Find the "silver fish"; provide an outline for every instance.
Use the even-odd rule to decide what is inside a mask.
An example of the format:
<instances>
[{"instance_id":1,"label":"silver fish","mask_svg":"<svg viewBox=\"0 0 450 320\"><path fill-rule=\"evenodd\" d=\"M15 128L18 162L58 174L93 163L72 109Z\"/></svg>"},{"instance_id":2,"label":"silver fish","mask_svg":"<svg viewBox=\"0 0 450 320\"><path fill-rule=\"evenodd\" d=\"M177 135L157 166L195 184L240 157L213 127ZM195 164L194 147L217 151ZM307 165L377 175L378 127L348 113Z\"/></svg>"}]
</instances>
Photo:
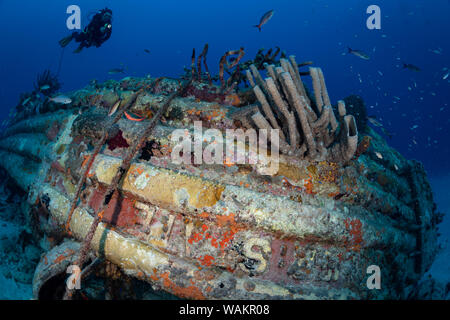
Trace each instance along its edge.
<instances>
[{"instance_id":1,"label":"silver fish","mask_svg":"<svg viewBox=\"0 0 450 320\"><path fill-rule=\"evenodd\" d=\"M109 112L108 116L110 116L114 115L118 108L121 102L120 98L114 105Z\"/></svg>"},{"instance_id":2,"label":"silver fish","mask_svg":"<svg viewBox=\"0 0 450 320\"><path fill-rule=\"evenodd\" d=\"M58 95L60 96L54 97L48 100L58 104L64 104L64 105L72 103L72 101L69 97L62 95Z\"/></svg>"},{"instance_id":3,"label":"silver fish","mask_svg":"<svg viewBox=\"0 0 450 320\"><path fill-rule=\"evenodd\" d=\"M125 69L123 68L115 68L110 70L107 72L111 75L118 74L125 74Z\"/></svg>"},{"instance_id":4,"label":"silver fish","mask_svg":"<svg viewBox=\"0 0 450 320\"><path fill-rule=\"evenodd\" d=\"M351 54L352 54L362 59L366 60L370 60L370 56L362 51L360 50L354 50L349 47L348 48L348 53Z\"/></svg>"},{"instance_id":5,"label":"silver fish","mask_svg":"<svg viewBox=\"0 0 450 320\"><path fill-rule=\"evenodd\" d=\"M377 127L381 127L383 126L375 117L369 116L368 115L367 119L371 124Z\"/></svg>"}]
</instances>

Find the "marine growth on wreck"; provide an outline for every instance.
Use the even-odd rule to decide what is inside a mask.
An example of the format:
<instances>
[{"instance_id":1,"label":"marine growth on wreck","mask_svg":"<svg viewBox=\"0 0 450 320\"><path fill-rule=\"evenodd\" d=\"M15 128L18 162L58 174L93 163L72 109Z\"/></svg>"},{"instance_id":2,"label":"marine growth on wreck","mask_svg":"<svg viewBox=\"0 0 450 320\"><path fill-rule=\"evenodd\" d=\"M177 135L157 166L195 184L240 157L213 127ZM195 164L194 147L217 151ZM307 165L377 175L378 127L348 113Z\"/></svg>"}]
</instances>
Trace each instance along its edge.
<instances>
[{"instance_id":1,"label":"marine growth on wreck","mask_svg":"<svg viewBox=\"0 0 450 320\"><path fill-rule=\"evenodd\" d=\"M225 53L219 63L219 75L209 74L206 45L199 56L193 53L191 66L180 79L126 77L120 81L92 82L85 88L66 94L72 102L63 105L31 94L24 95L16 109L16 115L0 139L0 165L26 195L27 200L22 209L33 232L48 248L37 266L33 281L33 298L79 299L100 297L93 278L108 279L106 297L121 298L114 288L121 287L125 298L143 298L147 292L163 292L184 299L406 299L415 294L415 285L429 268L437 251L437 225L440 221L422 164L403 157L366 124L365 106L361 99L329 96L325 80L326 70L275 49L265 52L260 50L254 60L245 60L244 48ZM194 141L200 133L200 153L209 147L224 153L213 155L223 162L198 162ZM80 290L66 288L67 269L78 265L84 285ZM243 133L230 141L208 140L207 130L221 136L231 131ZM383 284L377 291L369 286L371 273L379 267ZM250 132L257 132L257 139L268 138L266 149L252 147ZM226 151L229 147L249 161L238 163ZM178 131L189 137L181 148L174 136ZM42 74L39 85L52 79L50 74ZM185 162L174 164L174 152ZM136 282L141 284L140 297L136 292ZM249 160L252 154L265 163ZM269 134L274 129L279 131L274 137ZM263 170L269 165L275 170Z\"/></svg>"}]
</instances>

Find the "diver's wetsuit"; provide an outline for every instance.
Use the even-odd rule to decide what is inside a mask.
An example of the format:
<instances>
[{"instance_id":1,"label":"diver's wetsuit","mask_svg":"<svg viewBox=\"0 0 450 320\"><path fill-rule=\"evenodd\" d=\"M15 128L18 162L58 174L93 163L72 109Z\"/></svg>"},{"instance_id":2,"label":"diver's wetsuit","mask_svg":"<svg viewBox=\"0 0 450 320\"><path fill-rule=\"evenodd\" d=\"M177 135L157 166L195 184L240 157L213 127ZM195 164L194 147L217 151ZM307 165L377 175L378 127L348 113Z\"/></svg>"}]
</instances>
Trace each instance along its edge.
<instances>
[{"instance_id":1,"label":"diver's wetsuit","mask_svg":"<svg viewBox=\"0 0 450 320\"><path fill-rule=\"evenodd\" d=\"M103 43L109 39L112 33L112 11L107 8L96 13L92 20L86 28L81 32L75 32L70 36L60 41L61 46L64 47L68 45L72 39L80 43L79 48L74 52L76 53L80 52L83 48L87 48L93 46L100 47Z\"/></svg>"}]
</instances>

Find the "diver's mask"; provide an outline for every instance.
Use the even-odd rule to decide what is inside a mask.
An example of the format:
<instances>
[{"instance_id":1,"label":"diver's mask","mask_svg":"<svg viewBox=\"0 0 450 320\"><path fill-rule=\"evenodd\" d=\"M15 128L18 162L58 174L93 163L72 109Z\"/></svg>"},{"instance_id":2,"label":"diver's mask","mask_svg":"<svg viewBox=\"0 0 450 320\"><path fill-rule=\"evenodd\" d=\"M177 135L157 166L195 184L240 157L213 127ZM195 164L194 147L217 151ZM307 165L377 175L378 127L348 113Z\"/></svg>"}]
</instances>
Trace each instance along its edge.
<instances>
[{"instance_id":1,"label":"diver's mask","mask_svg":"<svg viewBox=\"0 0 450 320\"><path fill-rule=\"evenodd\" d=\"M104 12L106 13L103 13L102 19L105 23L106 22L112 21L112 14L108 12Z\"/></svg>"}]
</instances>

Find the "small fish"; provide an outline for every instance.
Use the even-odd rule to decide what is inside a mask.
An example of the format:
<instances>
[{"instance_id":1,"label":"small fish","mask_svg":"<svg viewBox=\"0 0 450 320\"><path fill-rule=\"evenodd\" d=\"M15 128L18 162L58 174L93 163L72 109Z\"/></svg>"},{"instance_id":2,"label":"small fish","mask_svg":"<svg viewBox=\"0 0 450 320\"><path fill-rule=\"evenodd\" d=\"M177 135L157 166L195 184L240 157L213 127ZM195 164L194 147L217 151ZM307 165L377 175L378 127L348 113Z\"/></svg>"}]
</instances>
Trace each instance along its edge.
<instances>
[{"instance_id":1,"label":"small fish","mask_svg":"<svg viewBox=\"0 0 450 320\"><path fill-rule=\"evenodd\" d=\"M144 52L148 53L149 54L150 54L150 50L146 49L144 49Z\"/></svg>"},{"instance_id":2,"label":"small fish","mask_svg":"<svg viewBox=\"0 0 450 320\"><path fill-rule=\"evenodd\" d=\"M259 24L258 25L254 25L254 27L258 28L260 32L263 25L264 25L272 18L274 14L274 10L271 10L269 11L263 15L261 19Z\"/></svg>"},{"instance_id":3,"label":"small fish","mask_svg":"<svg viewBox=\"0 0 450 320\"><path fill-rule=\"evenodd\" d=\"M40 86L40 91L44 91L50 89L50 85L45 85L41 87Z\"/></svg>"},{"instance_id":4,"label":"small fish","mask_svg":"<svg viewBox=\"0 0 450 320\"><path fill-rule=\"evenodd\" d=\"M443 77L442 79L445 80L449 77L450 73L450 72L447 72Z\"/></svg>"},{"instance_id":5,"label":"small fish","mask_svg":"<svg viewBox=\"0 0 450 320\"><path fill-rule=\"evenodd\" d=\"M125 69L123 68L113 68L115 69L111 69L110 71L107 72L112 75L117 74L125 74Z\"/></svg>"},{"instance_id":6,"label":"small fish","mask_svg":"<svg viewBox=\"0 0 450 320\"><path fill-rule=\"evenodd\" d=\"M125 112L124 113L125 115L128 120L137 122L141 122L142 121L146 119L144 118L140 118L133 116L132 117L129 113Z\"/></svg>"},{"instance_id":7,"label":"small fish","mask_svg":"<svg viewBox=\"0 0 450 320\"><path fill-rule=\"evenodd\" d=\"M68 104L72 103L72 100L68 97L63 95L59 95L59 96L51 98L48 100L58 104Z\"/></svg>"},{"instance_id":8,"label":"small fish","mask_svg":"<svg viewBox=\"0 0 450 320\"><path fill-rule=\"evenodd\" d=\"M391 134L388 130L383 127L380 128L384 135L388 137L390 139L392 139L393 135L394 134Z\"/></svg>"},{"instance_id":9,"label":"small fish","mask_svg":"<svg viewBox=\"0 0 450 320\"><path fill-rule=\"evenodd\" d=\"M438 49L431 50L430 48L430 52L437 54L442 54L442 51Z\"/></svg>"},{"instance_id":10,"label":"small fish","mask_svg":"<svg viewBox=\"0 0 450 320\"><path fill-rule=\"evenodd\" d=\"M378 157L376 158L383 159L383 157L381 153L377 152L375 152L375 155Z\"/></svg>"},{"instance_id":11,"label":"small fish","mask_svg":"<svg viewBox=\"0 0 450 320\"><path fill-rule=\"evenodd\" d=\"M31 97L30 97L25 100L24 101L22 104L22 106L25 106L31 99Z\"/></svg>"},{"instance_id":12,"label":"small fish","mask_svg":"<svg viewBox=\"0 0 450 320\"><path fill-rule=\"evenodd\" d=\"M365 60L369 60L370 58L370 56L362 51L360 50L354 50L349 47L348 48L348 53L351 54L352 54L360 58Z\"/></svg>"},{"instance_id":13,"label":"small fish","mask_svg":"<svg viewBox=\"0 0 450 320\"><path fill-rule=\"evenodd\" d=\"M420 125L415 125L411 127L410 130L414 130L418 128L419 126Z\"/></svg>"},{"instance_id":14,"label":"small fish","mask_svg":"<svg viewBox=\"0 0 450 320\"><path fill-rule=\"evenodd\" d=\"M368 116L367 119L371 124L377 127L383 127L383 126L376 118L372 116Z\"/></svg>"},{"instance_id":15,"label":"small fish","mask_svg":"<svg viewBox=\"0 0 450 320\"><path fill-rule=\"evenodd\" d=\"M121 102L120 98L113 106L109 112L108 116L112 116L117 110Z\"/></svg>"},{"instance_id":16,"label":"small fish","mask_svg":"<svg viewBox=\"0 0 450 320\"><path fill-rule=\"evenodd\" d=\"M417 66L410 64L408 64L404 63L403 65L403 69L409 69L409 70L417 72L421 71L420 68L417 67Z\"/></svg>"},{"instance_id":17,"label":"small fish","mask_svg":"<svg viewBox=\"0 0 450 320\"><path fill-rule=\"evenodd\" d=\"M375 127L379 127L381 131L382 131L384 135L391 139L392 139L393 135L386 129L384 127L376 118L372 116L368 116L367 118L368 122L375 126Z\"/></svg>"}]
</instances>

